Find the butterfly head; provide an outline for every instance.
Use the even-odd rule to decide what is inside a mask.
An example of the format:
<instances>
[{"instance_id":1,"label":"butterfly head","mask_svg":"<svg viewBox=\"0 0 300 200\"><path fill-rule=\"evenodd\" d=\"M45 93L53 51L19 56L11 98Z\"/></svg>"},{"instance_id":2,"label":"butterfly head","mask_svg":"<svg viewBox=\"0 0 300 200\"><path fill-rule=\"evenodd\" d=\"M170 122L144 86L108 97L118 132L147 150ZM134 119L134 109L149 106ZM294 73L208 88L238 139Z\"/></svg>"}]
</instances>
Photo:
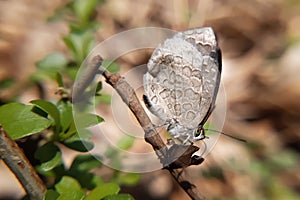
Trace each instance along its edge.
<instances>
[{"instance_id":1,"label":"butterfly head","mask_svg":"<svg viewBox=\"0 0 300 200\"><path fill-rule=\"evenodd\" d=\"M193 132L193 139L196 140L202 140L208 137L206 136L205 135L205 131L202 125L199 125Z\"/></svg>"}]
</instances>

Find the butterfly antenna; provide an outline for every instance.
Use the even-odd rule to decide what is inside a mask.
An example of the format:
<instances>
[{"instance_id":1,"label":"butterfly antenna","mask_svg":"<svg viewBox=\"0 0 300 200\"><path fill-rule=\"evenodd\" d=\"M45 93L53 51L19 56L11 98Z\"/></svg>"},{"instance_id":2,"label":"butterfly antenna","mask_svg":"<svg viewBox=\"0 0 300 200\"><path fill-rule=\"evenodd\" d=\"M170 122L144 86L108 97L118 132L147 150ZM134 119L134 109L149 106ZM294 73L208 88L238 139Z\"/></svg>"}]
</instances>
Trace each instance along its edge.
<instances>
[{"instance_id":1,"label":"butterfly antenna","mask_svg":"<svg viewBox=\"0 0 300 200\"><path fill-rule=\"evenodd\" d=\"M220 133L226 136L241 142L247 143L247 140L233 136L220 131L215 130L211 129L203 129L205 130L215 132Z\"/></svg>"}]
</instances>

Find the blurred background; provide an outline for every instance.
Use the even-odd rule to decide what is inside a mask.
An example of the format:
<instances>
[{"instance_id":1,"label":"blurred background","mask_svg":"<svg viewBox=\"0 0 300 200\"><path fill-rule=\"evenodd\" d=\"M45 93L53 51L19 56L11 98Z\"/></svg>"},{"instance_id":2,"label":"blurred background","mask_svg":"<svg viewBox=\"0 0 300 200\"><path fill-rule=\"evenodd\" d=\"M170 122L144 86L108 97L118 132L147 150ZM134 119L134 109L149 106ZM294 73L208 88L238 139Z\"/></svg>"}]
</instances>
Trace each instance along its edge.
<instances>
[{"instance_id":1,"label":"blurred background","mask_svg":"<svg viewBox=\"0 0 300 200\"><path fill-rule=\"evenodd\" d=\"M300 199L300 162L299 158L300 144L300 0L294 0L198 0L155 0L151 1L139 0L103 0L97 8L95 16L100 26L96 33L97 43L117 33L133 28L150 26L167 28L179 31L200 26L212 26L217 34L223 55L223 67L222 78L227 98L227 112L223 132L248 140L247 145L222 136L202 165L188 168L188 173L193 177L196 185L208 199L270 199L279 200ZM19 101L26 103L33 99L39 98L35 88L26 84L29 76L36 71L35 63L54 51L69 53L61 38L69 32L68 24L62 20L58 21L47 20L55 14L56 10L70 2L62 0L43 1L37 0L0 0L0 81L13 80L9 87L0 87L0 103L4 103L17 96ZM159 171L143 174L138 184L131 187L125 187L121 190L129 193L137 199L151 199L156 200L165 199L176 200L188 198L166 171ZM0 199L19 199L24 193L14 177L1 161L0 170ZM144 52L128 55L122 66L121 71L147 62L151 52ZM46 80L43 84L47 93L46 98L55 98L54 92L57 85Z\"/></svg>"}]
</instances>

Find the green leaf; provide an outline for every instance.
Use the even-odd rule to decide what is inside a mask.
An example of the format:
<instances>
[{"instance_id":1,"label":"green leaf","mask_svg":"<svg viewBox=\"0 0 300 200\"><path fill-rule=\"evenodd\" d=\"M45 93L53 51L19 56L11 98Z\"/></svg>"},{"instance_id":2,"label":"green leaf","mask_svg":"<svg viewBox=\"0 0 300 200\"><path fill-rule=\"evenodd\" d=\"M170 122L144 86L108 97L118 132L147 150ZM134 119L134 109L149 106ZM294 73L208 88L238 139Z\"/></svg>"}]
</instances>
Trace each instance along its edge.
<instances>
[{"instance_id":1,"label":"green leaf","mask_svg":"<svg viewBox=\"0 0 300 200\"><path fill-rule=\"evenodd\" d=\"M99 96L96 96L97 103L111 104L111 95L107 94L102 94L104 93L100 94Z\"/></svg>"},{"instance_id":2,"label":"green leaf","mask_svg":"<svg viewBox=\"0 0 300 200\"><path fill-rule=\"evenodd\" d=\"M80 23L82 22L78 23L74 22L69 23L71 31L72 32L78 32L91 31L95 31L100 28L101 24L97 21L96 21L93 19L92 19L87 23Z\"/></svg>"},{"instance_id":3,"label":"green leaf","mask_svg":"<svg viewBox=\"0 0 300 200\"><path fill-rule=\"evenodd\" d=\"M93 149L94 145L94 144L88 141L82 140L83 141L79 140L71 142L69 142L66 140L65 142L64 140L64 145L71 149L81 152L87 152Z\"/></svg>"},{"instance_id":4,"label":"green leaf","mask_svg":"<svg viewBox=\"0 0 300 200\"><path fill-rule=\"evenodd\" d=\"M78 64L82 63L84 59L92 49L95 43L94 37L92 33L93 32L87 31L83 32L75 32L77 33L72 32L69 36L63 38L65 43L71 51L73 55L74 61L75 59L77 64Z\"/></svg>"},{"instance_id":5,"label":"green leaf","mask_svg":"<svg viewBox=\"0 0 300 200\"><path fill-rule=\"evenodd\" d=\"M29 102L37 106L49 114L55 122L55 132L58 133L60 129L60 114L57 108L53 103L43 100L33 100Z\"/></svg>"},{"instance_id":6,"label":"green leaf","mask_svg":"<svg viewBox=\"0 0 300 200\"><path fill-rule=\"evenodd\" d=\"M60 196L56 199L59 200L83 200L85 196L85 193L83 191L79 190L68 190L70 191L66 191L60 194Z\"/></svg>"},{"instance_id":7,"label":"green leaf","mask_svg":"<svg viewBox=\"0 0 300 200\"><path fill-rule=\"evenodd\" d=\"M83 42L82 40L83 46L82 44L83 51L82 51L83 53L83 57L84 55L83 59L85 59L87 56L92 50L96 43L93 33L90 31L86 31L83 36Z\"/></svg>"},{"instance_id":8,"label":"green leaf","mask_svg":"<svg viewBox=\"0 0 300 200\"><path fill-rule=\"evenodd\" d=\"M93 169L101 166L100 157L89 155L78 155L74 160L69 170L69 174L76 178L84 188L86 188L90 190L103 183L103 180L98 176L92 173L88 172Z\"/></svg>"},{"instance_id":9,"label":"green leaf","mask_svg":"<svg viewBox=\"0 0 300 200\"><path fill-rule=\"evenodd\" d=\"M69 69L69 61L63 54L55 52L55 53L50 54L47 56L41 61L36 64L38 69L39 70L30 76L30 80L34 81L43 81L50 78L57 81L61 88L63 84L63 83L57 75L57 74L68 73Z\"/></svg>"},{"instance_id":10,"label":"green leaf","mask_svg":"<svg viewBox=\"0 0 300 200\"><path fill-rule=\"evenodd\" d=\"M65 192L75 190L73 191L77 190L81 190L81 187L77 180L71 177L67 176L63 176L62 178L55 186L56 191L57 191L61 194Z\"/></svg>"},{"instance_id":11,"label":"green leaf","mask_svg":"<svg viewBox=\"0 0 300 200\"><path fill-rule=\"evenodd\" d=\"M123 136L117 143L117 148L112 147L107 149L105 153L105 154L109 159L110 157L110 165L116 167L114 168L118 168L122 167L122 151L129 149L132 145L135 139L133 138L135 137L127 136Z\"/></svg>"},{"instance_id":12,"label":"green leaf","mask_svg":"<svg viewBox=\"0 0 300 200\"><path fill-rule=\"evenodd\" d=\"M117 143L117 147L118 145L119 149L124 150L128 150L133 144L135 140L135 138L131 136L126 136L122 137Z\"/></svg>"},{"instance_id":13,"label":"green leaf","mask_svg":"<svg viewBox=\"0 0 300 200\"><path fill-rule=\"evenodd\" d=\"M42 164L41 165L41 170L46 171L48 171L62 164L62 160L61 153L60 149L52 142L49 142L39 148L35 153L34 157L39 160Z\"/></svg>"},{"instance_id":14,"label":"green leaf","mask_svg":"<svg viewBox=\"0 0 300 200\"><path fill-rule=\"evenodd\" d=\"M120 66L116 63L112 61L108 60L103 60L102 65L102 67L106 68L109 72L114 73L115 73L119 72L120 68Z\"/></svg>"},{"instance_id":15,"label":"green leaf","mask_svg":"<svg viewBox=\"0 0 300 200\"><path fill-rule=\"evenodd\" d=\"M279 171L277 172L283 171L287 169L296 168L297 166L298 161L298 157L296 153L288 150L283 150L273 155L269 155L268 159L265 160L269 167L271 171Z\"/></svg>"},{"instance_id":16,"label":"green leaf","mask_svg":"<svg viewBox=\"0 0 300 200\"><path fill-rule=\"evenodd\" d=\"M79 132L80 133L76 132L73 134L67 137L64 137L66 141L67 142L69 143L80 140L87 140L91 139L93 134L92 133L91 131L86 129L83 129L79 131Z\"/></svg>"},{"instance_id":17,"label":"green leaf","mask_svg":"<svg viewBox=\"0 0 300 200\"><path fill-rule=\"evenodd\" d=\"M113 194L115 195L110 195L102 199L105 200L134 200L134 199L131 195L127 194Z\"/></svg>"},{"instance_id":18,"label":"green leaf","mask_svg":"<svg viewBox=\"0 0 300 200\"><path fill-rule=\"evenodd\" d=\"M93 176L91 181L90 184L93 185L93 188L102 184L103 184L103 179L101 177L94 174L93 175L95 176Z\"/></svg>"},{"instance_id":19,"label":"green leaf","mask_svg":"<svg viewBox=\"0 0 300 200\"><path fill-rule=\"evenodd\" d=\"M100 80L97 84L96 91L96 93L100 92L102 90L103 86L101 81Z\"/></svg>"},{"instance_id":20,"label":"green leaf","mask_svg":"<svg viewBox=\"0 0 300 200\"><path fill-rule=\"evenodd\" d=\"M69 34L71 35L68 36L63 38L63 40L65 44L73 54L73 57L76 58L78 49L79 49L79 44L77 43L80 43L75 41L79 40L76 35Z\"/></svg>"},{"instance_id":21,"label":"green leaf","mask_svg":"<svg viewBox=\"0 0 300 200\"><path fill-rule=\"evenodd\" d=\"M122 185L126 185L131 186L135 185L139 182L140 178L140 174L134 173L120 173L118 177L117 176L117 180L118 184Z\"/></svg>"},{"instance_id":22,"label":"green leaf","mask_svg":"<svg viewBox=\"0 0 300 200\"><path fill-rule=\"evenodd\" d=\"M67 59L63 54L56 52L54 53L52 53L46 56L43 60L38 62L37 65L38 69L45 70L43 71L55 73L57 72L61 72L67 64L68 60Z\"/></svg>"},{"instance_id":23,"label":"green leaf","mask_svg":"<svg viewBox=\"0 0 300 200\"><path fill-rule=\"evenodd\" d=\"M120 190L119 186L117 184L113 183L105 183L100 185L90 192L90 194L84 199L86 200L90 200L101 199L109 195L117 194Z\"/></svg>"},{"instance_id":24,"label":"green leaf","mask_svg":"<svg viewBox=\"0 0 300 200\"><path fill-rule=\"evenodd\" d=\"M92 173L82 172L78 171L77 173L73 172L70 172L70 176L71 175L80 183L82 187L87 189L90 190L94 189L96 187L101 184L103 184L103 180L98 176Z\"/></svg>"},{"instance_id":25,"label":"green leaf","mask_svg":"<svg viewBox=\"0 0 300 200\"><path fill-rule=\"evenodd\" d=\"M57 72L56 75L56 81L58 85L58 87L64 87L64 85L62 75L61 73Z\"/></svg>"},{"instance_id":26,"label":"green leaf","mask_svg":"<svg viewBox=\"0 0 300 200\"><path fill-rule=\"evenodd\" d=\"M3 80L0 80L0 89L8 88L13 85L14 81L14 80L10 78L7 78Z\"/></svg>"},{"instance_id":27,"label":"green leaf","mask_svg":"<svg viewBox=\"0 0 300 200\"><path fill-rule=\"evenodd\" d=\"M120 153L119 148L118 150L114 148L116 147L110 147L108 148L107 148L105 152L105 156L109 158L114 158L118 156L119 156L119 151Z\"/></svg>"},{"instance_id":28,"label":"green leaf","mask_svg":"<svg viewBox=\"0 0 300 200\"><path fill-rule=\"evenodd\" d=\"M80 65L76 66L69 66L66 71L67 75L69 76L71 80L75 81L78 71L78 69Z\"/></svg>"},{"instance_id":29,"label":"green leaf","mask_svg":"<svg viewBox=\"0 0 300 200\"><path fill-rule=\"evenodd\" d=\"M80 113L82 114L78 114L75 116L75 120L76 126L77 128L81 129L89 127L96 125L101 122L104 121L101 117L95 114L87 113Z\"/></svg>"},{"instance_id":30,"label":"green leaf","mask_svg":"<svg viewBox=\"0 0 300 200\"><path fill-rule=\"evenodd\" d=\"M101 157L94 155L78 155L73 161L71 167L70 166L70 171L78 172L79 171L88 172L93 169L101 166L102 163L99 161L101 158Z\"/></svg>"},{"instance_id":31,"label":"green leaf","mask_svg":"<svg viewBox=\"0 0 300 200\"><path fill-rule=\"evenodd\" d=\"M9 134L12 139L16 139L31 135L42 131L46 129L51 125L51 121L32 112L31 110L34 106L29 106L19 103L9 103L11 104L6 104L0 107L0 122L2 125L5 131Z\"/></svg>"},{"instance_id":32,"label":"green leaf","mask_svg":"<svg viewBox=\"0 0 300 200\"><path fill-rule=\"evenodd\" d=\"M60 139L60 141L63 141L67 139L70 141L68 142L73 141L81 139L80 138L77 133L77 131L74 121L72 120L70 125L65 132L63 132L59 135Z\"/></svg>"},{"instance_id":33,"label":"green leaf","mask_svg":"<svg viewBox=\"0 0 300 200\"><path fill-rule=\"evenodd\" d=\"M61 123L62 131L66 131L68 129L70 125L73 120L72 108L72 104L68 101L64 100L60 100L57 104L57 109L59 110Z\"/></svg>"},{"instance_id":34,"label":"green leaf","mask_svg":"<svg viewBox=\"0 0 300 200\"><path fill-rule=\"evenodd\" d=\"M89 18L90 19L93 12L94 10L95 12L95 8L99 1L100 0L88 0L90 1L82 0L76 0L73 5L74 10L76 14L79 19L80 22L84 24L89 22Z\"/></svg>"},{"instance_id":35,"label":"green leaf","mask_svg":"<svg viewBox=\"0 0 300 200\"><path fill-rule=\"evenodd\" d=\"M35 170L41 175L47 177L55 178L57 175L55 171L53 170L56 170L57 167L56 167L52 170L48 171L44 171L44 169L40 166L42 165L37 165L36 167L35 165ZM59 167L62 165L58 166Z\"/></svg>"},{"instance_id":36,"label":"green leaf","mask_svg":"<svg viewBox=\"0 0 300 200\"><path fill-rule=\"evenodd\" d=\"M55 200L59 197L59 193L55 191L50 189L51 190L47 190L46 194L45 192L44 200Z\"/></svg>"},{"instance_id":37,"label":"green leaf","mask_svg":"<svg viewBox=\"0 0 300 200\"><path fill-rule=\"evenodd\" d=\"M268 192L269 195L267 196L270 197L265 199L283 200L281 199L288 200L298 200L299 198L299 194L295 191L289 187L288 187L279 181L275 181L277 180L275 179L267 185L267 190L264 188L266 192Z\"/></svg>"},{"instance_id":38,"label":"green leaf","mask_svg":"<svg viewBox=\"0 0 300 200\"><path fill-rule=\"evenodd\" d=\"M48 113L43 110L40 108L36 106L32 106L34 107L31 109L31 113L32 112L44 118L47 118L48 119ZM55 121L51 118L49 118L49 121L50 119L53 125L54 122Z\"/></svg>"}]
</instances>

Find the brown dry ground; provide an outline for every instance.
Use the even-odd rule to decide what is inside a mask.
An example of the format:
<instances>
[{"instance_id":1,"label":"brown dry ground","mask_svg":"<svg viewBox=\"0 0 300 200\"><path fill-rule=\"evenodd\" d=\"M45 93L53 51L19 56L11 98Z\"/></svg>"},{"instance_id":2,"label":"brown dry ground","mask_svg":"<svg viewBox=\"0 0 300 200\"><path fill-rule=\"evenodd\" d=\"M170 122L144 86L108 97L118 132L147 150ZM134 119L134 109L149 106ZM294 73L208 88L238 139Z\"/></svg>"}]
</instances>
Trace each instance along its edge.
<instances>
[{"instance_id":1,"label":"brown dry ground","mask_svg":"<svg viewBox=\"0 0 300 200\"><path fill-rule=\"evenodd\" d=\"M244 1L234 0L215 0L211 1L181 0L150 1L134 0L108 0L99 7L97 18L101 26L97 34L99 42L116 33L132 28L150 26L163 27L178 30L208 25L214 28L218 36L223 54L223 71L222 80L226 91L227 101L227 112L225 125L223 131L248 140L248 144L241 143L222 137L205 162L201 166L193 167L188 171L195 179L195 183L209 199L278 199L295 199L300 198L300 169L299 165L300 135L300 2L296 0L248 0ZM67 1L12 0L8 1L0 1L0 81L11 76L17 81L10 89L0 92L0 97L2 101L16 94L21 94L20 100L24 102L36 98L35 89L22 87L29 75L35 71L34 63L49 53L55 51L68 52L60 38L69 31L67 25L63 22L49 23L45 20L53 14L56 8L62 5ZM174 200L187 198L165 172L159 171L144 175L139 185L134 188L125 188L139 199L170 199ZM0 198L19 198L23 192L8 171L1 164L0 177ZM129 68L147 61L147 56L132 54L124 65ZM47 89L49 98L53 97L55 85L48 84Z\"/></svg>"}]
</instances>

